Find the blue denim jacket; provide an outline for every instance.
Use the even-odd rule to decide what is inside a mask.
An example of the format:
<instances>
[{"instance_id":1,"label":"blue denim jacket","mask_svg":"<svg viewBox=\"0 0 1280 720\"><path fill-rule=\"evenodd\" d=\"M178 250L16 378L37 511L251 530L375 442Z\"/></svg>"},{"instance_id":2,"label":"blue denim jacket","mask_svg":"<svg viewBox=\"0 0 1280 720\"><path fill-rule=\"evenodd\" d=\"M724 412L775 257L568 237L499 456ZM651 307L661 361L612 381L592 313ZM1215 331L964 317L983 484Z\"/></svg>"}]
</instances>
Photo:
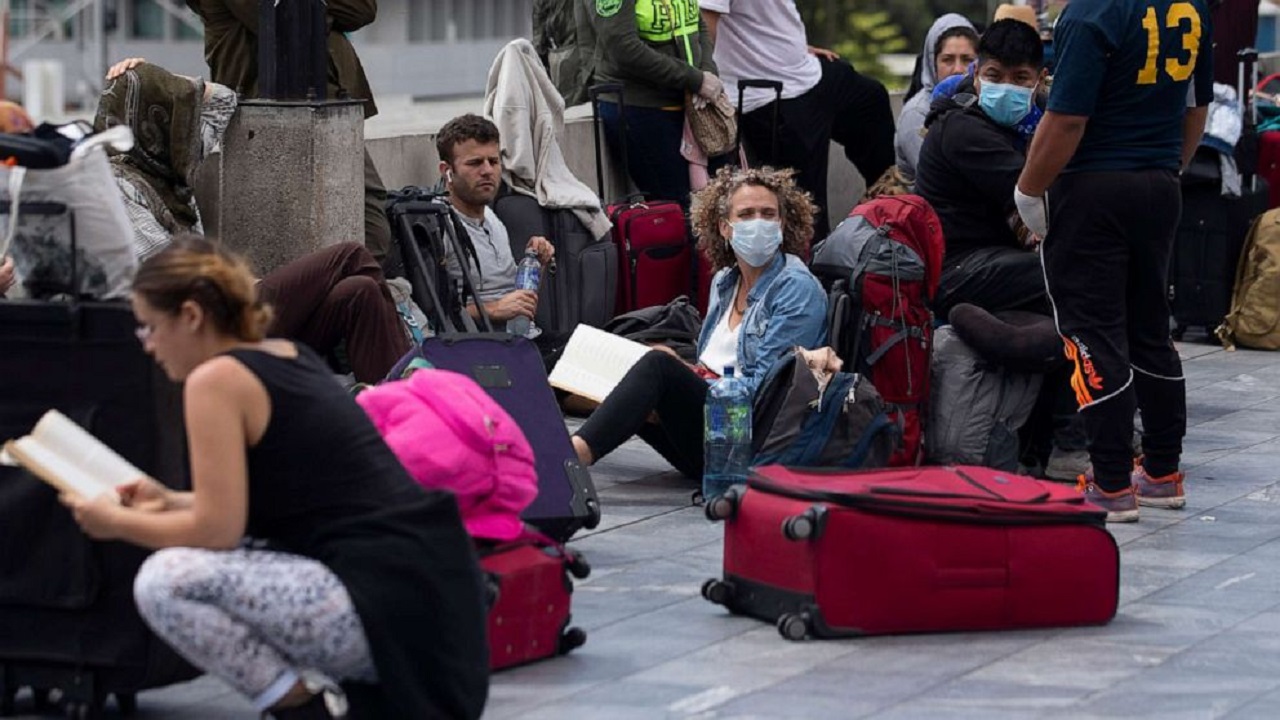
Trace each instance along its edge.
<instances>
[{"instance_id":1,"label":"blue denim jacket","mask_svg":"<svg viewBox=\"0 0 1280 720\"><path fill-rule=\"evenodd\" d=\"M757 388L773 365L796 345L809 349L820 347L826 341L827 297L821 285L798 256L778 253L748 294L748 307L739 330L735 375L743 379L753 395ZM713 280L707 316L701 328L698 350L701 355L714 329L733 300L733 294L740 272L736 265L718 272ZM710 368L719 373L722 368Z\"/></svg>"}]
</instances>

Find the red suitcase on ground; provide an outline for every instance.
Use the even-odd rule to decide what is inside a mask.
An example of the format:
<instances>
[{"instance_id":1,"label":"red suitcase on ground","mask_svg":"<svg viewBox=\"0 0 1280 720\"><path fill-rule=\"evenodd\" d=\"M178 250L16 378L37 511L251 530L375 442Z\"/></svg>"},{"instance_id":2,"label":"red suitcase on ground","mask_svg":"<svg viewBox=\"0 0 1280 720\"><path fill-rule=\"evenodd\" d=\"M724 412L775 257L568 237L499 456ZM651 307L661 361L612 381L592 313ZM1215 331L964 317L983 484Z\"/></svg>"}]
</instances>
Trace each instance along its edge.
<instances>
[{"instance_id":1,"label":"red suitcase on ground","mask_svg":"<svg viewBox=\"0 0 1280 720\"><path fill-rule=\"evenodd\" d=\"M571 617L570 608L573 585L570 577L585 578L590 570L585 560L578 554L548 540L528 539L480 550L480 563L489 585L490 608L488 615L488 632L491 670L497 670L567 653L583 644L587 634L579 628L570 626Z\"/></svg>"},{"instance_id":2,"label":"red suitcase on ground","mask_svg":"<svg viewBox=\"0 0 1280 720\"><path fill-rule=\"evenodd\" d=\"M916 632L990 630L1108 623L1118 609L1119 548L1103 523L1105 515L1071 487L979 467L930 467L860 471L797 470L767 465L754 470L746 490L736 487L706 508L710 518L725 519L724 578L704 584L704 597L733 611L777 623L781 635L790 639Z\"/></svg>"}]
</instances>

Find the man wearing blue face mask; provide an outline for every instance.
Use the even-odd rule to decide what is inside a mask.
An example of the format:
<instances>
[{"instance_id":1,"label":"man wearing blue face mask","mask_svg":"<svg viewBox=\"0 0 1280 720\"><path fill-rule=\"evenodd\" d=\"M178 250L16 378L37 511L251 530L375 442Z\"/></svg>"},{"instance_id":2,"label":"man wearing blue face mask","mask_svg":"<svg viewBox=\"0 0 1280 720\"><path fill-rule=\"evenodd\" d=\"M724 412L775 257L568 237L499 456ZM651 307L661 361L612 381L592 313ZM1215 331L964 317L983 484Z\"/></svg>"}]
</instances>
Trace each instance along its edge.
<instances>
[{"instance_id":1,"label":"man wearing blue face mask","mask_svg":"<svg viewBox=\"0 0 1280 720\"><path fill-rule=\"evenodd\" d=\"M943 271L934 310L939 317L947 318L952 307L965 302L992 313L1014 309L1052 315L1036 248L1037 240L1019 219L1012 193L1024 165L1027 146L1041 114L1036 91L1044 76L1042 46L1038 31L1020 19L1002 19L992 24L980 40L977 66L950 97L938 97L929 116L918 168L917 191L933 205L942 223L946 245ZM1026 464L1043 464L1043 476L1056 480L1072 480L1089 469L1084 433L1065 375L1048 374L1032 426L1039 429L1027 432Z\"/></svg>"},{"instance_id":2,"label":"man wearing blue face mask","mask_svg":"<svg viewBox=\"0 0 1280 720\"><path fill-rule=\"evenodd\" d=\"M972 303L992 312L1015 309L1050 312L1037 255L1031 251L1035 242L1020 221L1011 195L1024 163L1029 134L1022 129L1032 113L1040 113L1034 96L1042 77L1042 45L1037 32L1024 23L1013 19L994 22L981 38L974 77L961 82L955 94L934 102L918 164L917 192L928 200L940 217L946 241L946 254L935 310L943 318L956 303Z\"/></svg>"}]
</instances>

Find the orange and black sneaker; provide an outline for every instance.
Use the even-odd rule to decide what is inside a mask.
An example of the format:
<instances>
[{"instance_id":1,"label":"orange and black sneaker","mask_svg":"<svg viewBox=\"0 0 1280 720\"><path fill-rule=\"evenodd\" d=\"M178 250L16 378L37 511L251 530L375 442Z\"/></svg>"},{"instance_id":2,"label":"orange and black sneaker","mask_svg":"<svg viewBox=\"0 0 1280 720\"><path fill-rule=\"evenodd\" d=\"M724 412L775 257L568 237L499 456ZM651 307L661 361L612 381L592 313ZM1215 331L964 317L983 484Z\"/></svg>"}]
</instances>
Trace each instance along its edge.
<instances>
[{"instance_id":1,"label":"orange and black sneaker","mask_svg":"<svg viewBox=\"0 0 1280 720\"><path fill-rule=\"evenodd\" d=\"M1137 522L1139 518L1139 510L1137 496L1133 485L1114 492L1108 492L1097 486L1091 473L1087 473L1077 477L1077 490L1083 493L1087 501L1106 511L1106 522L1113 523Z\"/></svg>"},{"instance_id":2,"label":"orange and black sneaker","mask_svg":"<svg viewBox=\"0 0 1280 720\"><path fill-rule=\"evenodd\" d=\"M1139 461L1131 475L1133 490L1139 505L1170 509L1181 509L1185 507L1186 501L1184 490L1184 474L1180 471L1157 477L1150 476Z\"/></svg>"}]
</instances>

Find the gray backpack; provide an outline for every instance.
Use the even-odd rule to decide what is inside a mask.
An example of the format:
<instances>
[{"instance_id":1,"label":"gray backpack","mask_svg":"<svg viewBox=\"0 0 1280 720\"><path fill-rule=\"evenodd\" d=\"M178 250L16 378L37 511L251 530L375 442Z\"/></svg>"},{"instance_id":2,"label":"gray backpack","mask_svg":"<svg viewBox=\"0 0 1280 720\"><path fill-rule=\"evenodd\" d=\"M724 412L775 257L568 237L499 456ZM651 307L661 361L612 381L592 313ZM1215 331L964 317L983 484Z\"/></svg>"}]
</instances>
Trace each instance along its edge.
<instances>
[{"instance_id":1,"label":"gray backpack","mask_svg":"<svg viewBox=\"0 0 1280 720\"><path fill-rule=\"evenodd\" d=\"M929 422L925 423L927 463L943 465L980 465L1007 471L1016 471L1019 454L1018 430L1027 420L1036 402L1043 376L1039 374L1014 372L986 361L959 337L951 325L936 329L931 362L931 389Z\"/></svg>"}]
</instances>

